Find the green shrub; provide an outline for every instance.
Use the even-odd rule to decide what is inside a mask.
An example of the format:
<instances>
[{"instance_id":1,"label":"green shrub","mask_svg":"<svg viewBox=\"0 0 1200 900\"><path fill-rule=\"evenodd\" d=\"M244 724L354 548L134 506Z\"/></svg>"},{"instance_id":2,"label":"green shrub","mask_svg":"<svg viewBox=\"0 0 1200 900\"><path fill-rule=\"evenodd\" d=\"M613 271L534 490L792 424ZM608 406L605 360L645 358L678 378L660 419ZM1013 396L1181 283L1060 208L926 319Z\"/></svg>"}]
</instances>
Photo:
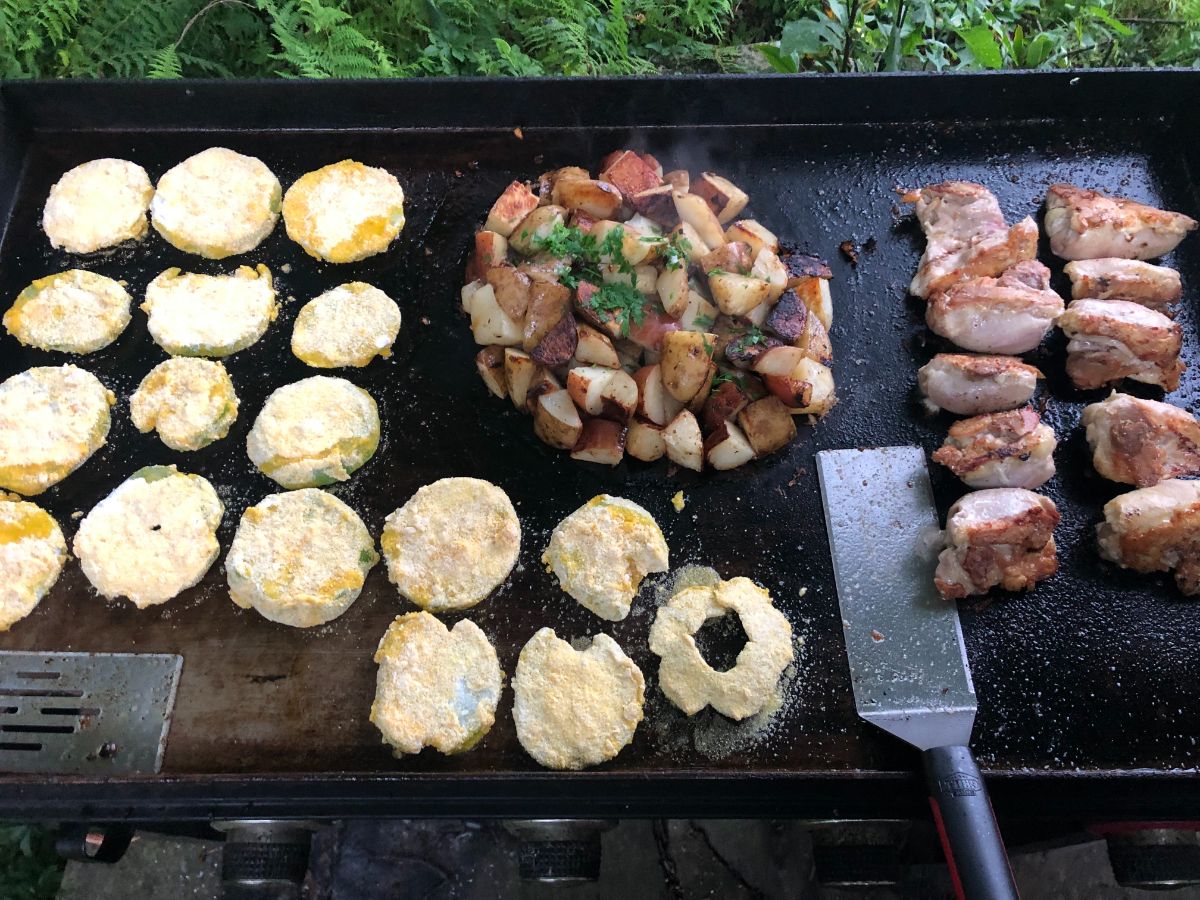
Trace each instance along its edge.
<instances>
[{"instance_id":1,"label":"green shrub","mask_svg":"<svg viewBox=\"0 0 1200 900\"><path fill-rule=\"evenodd\" d=\"M61 882L64 863L53 851L53 839L49 831L40 827L0 823L0 898L7 900L54 900Z\"/></svg>"}]
</instances>

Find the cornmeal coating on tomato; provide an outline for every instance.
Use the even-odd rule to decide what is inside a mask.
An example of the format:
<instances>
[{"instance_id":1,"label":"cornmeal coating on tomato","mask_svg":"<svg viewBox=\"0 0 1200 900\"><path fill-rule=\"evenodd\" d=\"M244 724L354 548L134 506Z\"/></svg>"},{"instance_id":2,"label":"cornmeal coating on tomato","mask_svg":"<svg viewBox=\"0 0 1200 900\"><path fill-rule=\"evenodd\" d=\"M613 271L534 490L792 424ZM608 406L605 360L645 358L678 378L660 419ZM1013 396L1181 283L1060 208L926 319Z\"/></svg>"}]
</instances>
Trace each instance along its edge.
<instances>
[{"instance_id":1,"label":"cornmeal coating on tomato","mask_svg":"<svg viewBox=\"0 0 1200 900\"><path fill-rule=\"evenodd\" d=\"M11 626L31 613L57 580L68 557L66 542L59 526L49 514L36 505L11 495L0 494L0 604L0 632L7 631Z\"/></svg>"},{"instance_id":2,"label":"cornmeal coating on tomato","mask_svg":"<svg viewBox=\"0 0 1200 900\"><path fill-rule=\"evenodd\" d=\"M148 285L141 309L148 314L148 327L153 340L168 353L178 356L223 357L247 348L259 340L277 315L278 307L271 272L262 264L254 268L242 265L231 275L209 275L182 272L177 267L164 271Z\"/></svg>"},{"instance_id":3,"label":"cornmeal coating on tomato","mask_svg":"<svg viewBox=\"0 0 1200 900\"><path fill-rule=\"evenodd\" d=\"M390 579L407 599L429 611L462 610L478 604L504 581L516 563L520 547L521 530L517 515L507 494L497 486L478 478L445 478L419 489L413 497L386 518L381 541Z\"/></svg>"},{"instance_id":4,"label":"cornmeal coating on tomato","mask_svg":"<svg viewBox=\"0 0 1200 900\"><path fill-rule=\"evenodd\" d=\"M403 190L394 176L382 168L370 167L352 160L344 160L302 175L288 190L283 199L283 216L288 236L312 256L333 263L354 262L385 251L405 225Z\"/></svg>"},{"instance_id":5,"label":"cornmeal coating on tomato","mask_svg":"<svg viewBox=\"0 0 1200 900\"><path fill-rule=\"evenodd\" d=\"M214 360L185 357L173 357L154 367L143 379L130 399L131 419L140 432L157 431L159 437L166 446L179 451L195 451L225 437L237 417L239 402L232 382L223 364Z\"/></svg>"},{"instance_id":6,"label":"cornmeal coating on tomato","mask_svg":"<svg viewBox=\"0 0 1200 900\"><path fill-rule=\"evenodd\" d=\"M296 318L291 343L292 353L307 364L315 368L364 367L377 356L388 357L401 327L401 312L396 303L381 290L363 282L351 282L331 289L304 305Z\"/></svg>"},{"instance_id":7,"label":"cornmeal coating on tomato","mask_svg":"<svg viewBox=\"0 0 1200 900\"><path fill-rule=\"evenodd\" d=\"M280 210L281 186L277 178L261 160L221 147L212 147L188 158L165 173L159 181L150 208L153 226L162 237L178 249L212 259L220 259L252 250L270 234L278 220Z\"/></svg>"},{"instance_id":8,"label":"cornmeal coating on tomato","mask_svg":"<svg viewBox=\"0 0 1200 900\"><path fill-rule=\"evenodd\" d=\"M225 510L212 485L201 476L179 472L175 466L151 466L139 470L95 506L81 521L72 546L86 577L101 595L110 599L126 597L139 609L166 602L202 580L221 550L215 534Z\"/></svg>"},{"instance_id":9,"label":"cornmeal coating on tomato","mask_svg":"<svg viewBox=\"0 0 1200 900\"><path fill-rule=\"evenodd\" d=\"M578 651L548 628L542 628L529 640L520 653L513 682L514 696L513 714L518 738L524 749L541 765L556 769L579 769L612 759L632 740L637 726L643 717L644 679L639 668L608 635L596 634L587 650Z\"/></svg>"},{"instance_id":10,"label":"cornmeal coating on tomato","mask_svg":"<svg viewBox=\"0 0 1200 900\"><path fill-rule=\"evenodd\" d=\"M449 629L434 616L424 611L398 616L380 641L374 660L379 667L375 697L369 717L398 756L416 753L428 745L447 755L471 750L493 726L504 677L495 650L482 630L465 618Z\"/></svg>"},{"instance_id":11,"label":"cornmeal coating on tomato","mask_svg":"<svg viewBox=\"0 0 1200 900\"><path fill-rule=\"evenodd\" d=\"M106 443L110 425L110 409L116 397L91 373L72 365L56 367L35 367L13 376L0 384L0 487L28 496L39 494L72 473Z\"/></svg>"},{"instance_id":12,"label":"cornmeal coating on tomato","mask_svg":"<svg viewBox=\"0 0 1200 900\"><path fill-rule=\"evenodd\" d=\"M245 609L253 608L270 621L301 628L323 624L343 614L359 596L367 574L379 559L372 538L359 516L345 502L319 489L310 488L268 496L244 512L225 563L232 602Z\"/></svg>"},{"instance_id":13,"label":"cornmeal coating on tomato","mask_svg":"<svg viewBox=\"0 0 1200 900\"><path fill-rule=\"evenodd\" d=\"M380 441L380 421L376 403L367 392L344 379L326 376L315 376L278 388L268 397L247 438L247 451L252 462L265 474L285 488L317 487L346 480L374 454Z\"/></svg>"},{"instance_id":14,"label":"cornmeal coating on tomato","mask_svg":"<svg viewBox=\"0 0 1200 900\"><path fill-rule=\"evenodd\" d=\"M81 255L109 248L127 241L143 239L148 231L147 213L154 191L148 175L141 166L124 159L102 158L83 163L67 171L51 188L43 211L42 226L53 247Z\"/></svg>"},{"instance_id":15,"label":"cornmeal coating on tomato","mask_svg":"<svg viewBox=\"0 0 1200 900\"><path fill-rule=\"evenodd\" d=\"M117 339L130 322L132 298L121 283L98 273L75 269L37 279L21 292L2 318L5 329L24 345L46 350L84 354L102 349Z\"/></svg>"}]
</instances>

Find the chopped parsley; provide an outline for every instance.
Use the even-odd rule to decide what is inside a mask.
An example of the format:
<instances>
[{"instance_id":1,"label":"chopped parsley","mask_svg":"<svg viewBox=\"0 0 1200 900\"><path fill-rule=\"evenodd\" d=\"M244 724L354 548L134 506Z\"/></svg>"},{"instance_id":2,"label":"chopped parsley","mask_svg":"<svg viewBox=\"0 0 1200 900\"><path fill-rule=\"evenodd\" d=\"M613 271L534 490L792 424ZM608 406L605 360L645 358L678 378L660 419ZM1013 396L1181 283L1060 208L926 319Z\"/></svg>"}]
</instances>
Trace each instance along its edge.
<instances>
[{"instance_id":1,"label":"chopped parsley","mask_svg":"<svg viewBox=\"0 0 1200 900\"><path fill-rule=\"evenodd\" d=\"M727 371L722 371L713 379L712 386L713 390L717 389L721 384L728 383L732 383L743 390L746 388L746 384L744 375Z\"/></svg>"},{"instance_id":2,"label":"chopped parsley","mask_svg":"<svg viewBox=\"0 0 1200 900\"><path fill-rule=\"evenodd\" d=\"M695 325L705 329L709 329L716 323L712 316L704 314L694 316L693 322Z\"/></svg>"},{"instance_id":3,"label":"chopped parsley","mask_svg":"<svg viewBox=\"0 0 1200 900\"><path fill-rule=\"evenodd\" d=\"M730 343L730 347L737 353L744 353L752 346L758 344L765 344L767 339L766 335L755 325L749 325L743 334Z\"/></svg>"},{"instance_id":4,"label":"chopped parsley","mask_svg":"<svg viewBox=\"0 0 1200 900\"><path fill-rule=\"evenodd\" d=\"M623 253L624 227L611 229L600 242L576 228L557 222L546 236L534 236L532 242L535 248L570 262L570 269L560 274L559 279L563 285L573 290L583 281L590 282L597 290L582 304L601 315L609 314L619 325L622 335L628 336L631 324L640 325L645 319L645 297L636 289L636 272ZM628 275L628 285L622 281L611 283L604 280L601 269L603 257L609 259L622 275Z\"/></svg>"},{"instance_id":5,"label":"chopped parsley","mask_svg":"<svg viewBox=\"0 0 1200 900\"><path fill-rule=\"evenodd\" d=\"M708 277L717 276L721 276L731 274L726 271L720 268L715 268L710 270L706 273Z\"/></svg>"},{"instance_id":6,"label":"chopped parsley","mask_svg":"<svg viewBox=\"0 0 1200 900\"><path fill-rule=\"evenodd\" d=\"M641 242L659 245L658 252L668 270L677 270L686 264L692 251L692 245L682 233L674 233L667 236L654 235L641 238Z\"/></svg>"}]
</instances>

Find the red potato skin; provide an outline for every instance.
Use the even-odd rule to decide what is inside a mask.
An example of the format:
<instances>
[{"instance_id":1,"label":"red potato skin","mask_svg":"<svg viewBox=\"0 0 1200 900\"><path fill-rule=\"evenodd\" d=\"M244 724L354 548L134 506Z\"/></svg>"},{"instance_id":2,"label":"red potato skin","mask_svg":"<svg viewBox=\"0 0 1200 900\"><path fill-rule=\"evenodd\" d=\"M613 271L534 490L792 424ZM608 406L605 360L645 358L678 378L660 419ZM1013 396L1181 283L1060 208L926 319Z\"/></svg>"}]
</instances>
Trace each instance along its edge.
<instances>
[{"instance_id":1,"label":"red potato skin","mask_svg":"<svg viewBox=\"0 0 1200 900\"><path fill-rule=\"evenodd\" d=\"M613 459L605 464L616 465L624 454L626 435L626 427L618 422L602 418L585 419L580 436L571 452L574 454L598 448L606 451L612 455Z\"/></svg>"},{"instance_id":2,"label":"red potato skin","mask_svg":"<svg viewBox=\"0 0 1200 900\"><path fill-rule=\"evenodd\" d=\"M534 360L546 367L553 368L566 364L574 354L578 343L578 326L569 306L564 306L561 318L529 353Z\"/></svg>"},{"instance_id":3,"label":"red potato skin","mask_svg":"<svg viewBox=\"0 0 1200 900\"><path fill-rule=\"evenodd\" d=\"M631 323L628 337L643 348L657 352L661 350L663 338L667 333L680 330L679 322L668 315L654 304L648 303L644 308L644 316L641 324Z\"/></svg>"},{"instance_id":4,"label":"red potato skin","mask_svg":"<svg viewBox=\"0 0 1200 900\"><path fill-rule=\"evenodd\" d=\"M748 331L749 322L741 317L735 318L719 316L716 323L720 342L719 350L730 364L740 369L751 369L759 358L769 350L780 346L784 346L784 342L769 334L764 334L762 340L753 343L743 340Z\"/></svg>"},{"instance_id":5,"label":"red potato skin","mask_svg":"<svg viewBox=\"0 0 1200 900\"><path fill-rule=\"evenodd\" d=\"M494 247L496 234L486 230L475 233L474 249L469 259L466 274L466 283L476 280L485 280L488 269L497 266L511 265L506 258L499 258Z\"/></svg>"},{"instance_id":6,"label":"red potato skin","mask_svg":"<svg viewBox=\"0 0 1200 900\"><path fill-rule=\"evenodd\" d=\"M783 376L762 375L768 391L790 408L807 406L810 402L812 393L812 383Z\"/></svg>"},{"instance_id":7,"label":"red potato skin","mask_svg":"<svg viewBox=\"0 0 1200 900\"><path fill-rule=\"evenodd\" d=\"M545 394L560 388L549 374L543 371L538 374L531 383L527 394L526 405L527 411L531 412L536 408L539 397Z\"/></svg>"},{"instance_id":8,"label":"red potato skin","mask_svg":"<svg viewBox=\"0 0 1200 900\"><path fill-rule=\"evenodd\" d=\"M805 333L806 322L809 315L808 308L794 290L788 288L782 295L768 316L764 327L788 343L796 343Z\"/></svg>"},{"instance_id":9,"label":"red potato skin","mask_svg":"<svg viewBox=\"0 0 1200 900\"><path fill-rule=\"evenodd\" d=\"M674 188L668 184L643 191L629 198L629 202L636 211L655 222L666 227L673 227L681 222L673 198Z\"/></svg>"},{"instance_id":10,"label":"red potato skin","mask_svg":"<svg viewBox=\"0 0 1200 900\"><path fill-rule=\"evenodd\" d=\"M624 151L606 165L600 174L599 178L616 186L623 196L630 198L642 192L662 185L662 180L654 169L633 151Z\"/></svg>"},{"instance_id":11,"label":"red potato skin","mask_svg":"<svg viewBox=\"0 0 1200 900\"><path fill-rule=\"evenodd\" d=\"M582 233L589 234L598 220L581 210L573 210L569 218L567 224L572 227L576 228Z\"/></svg>"},{"instance_id":12,"label":"red potato skin","mask_svg":"<svg viewBox=\"0 0 1200 900\"><path fill-rule=\"evenodd\" d=\"M704 433L710 434L716 431L728 421L734 419L749 402L749 397L733 382L726 381L707 397L702 411L701 426Z\"/></svg>"},{"instance_id":13,"label":"red potato skin","mask_svg":"<svg viewBox=\"0 0 1200 900\"><path fill-rule=\"evenodd\" d=\"M658 174L663 171L663 166L653 155L646 153L638 154L642 160L647 166Z\"/></svg>"}]
</instances>

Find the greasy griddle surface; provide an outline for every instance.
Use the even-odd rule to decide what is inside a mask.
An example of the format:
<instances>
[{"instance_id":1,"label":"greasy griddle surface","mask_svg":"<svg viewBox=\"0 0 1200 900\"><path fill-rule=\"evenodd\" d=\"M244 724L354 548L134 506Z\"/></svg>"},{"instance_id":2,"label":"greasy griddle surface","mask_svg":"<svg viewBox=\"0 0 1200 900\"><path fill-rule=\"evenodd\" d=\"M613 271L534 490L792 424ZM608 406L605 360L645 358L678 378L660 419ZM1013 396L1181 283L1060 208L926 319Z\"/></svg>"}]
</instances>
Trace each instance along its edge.
<instances>
[{"instance_id":1,"label":"greasy griddle surface","mask_svg":"<svg viewBox=\"0 0 1200 900\"><path fill-rule=\"evenodd\" d=\"M468 614L493 640L510 677L523 641L545 624L570 639L607 631L647 674L647 717L630 747L604 769L631 773L694 769L781 771L908 768L912 760L898 743L860 723L853 708L813 459L820 448L907 443L936 447L950 418L926 419L914 399L915 371L936 351L905 288L924 244L913 221L901 219L893 189L953 177L980 180L997 193L1010 220L1036 212L1047 185L1061 179L1196 213L1198 205L1171 133L1157 120L1144 127L1043 123L948 126L526 131L522 141L509 132L34 133L0 260L0 292L6 304L32 279L78 264L127 281L138 302L148 281L168 266L213 273L260 261L271 267L285 303L264 340L226 361L242 402L230 437L196 454L173 452L129 423L128 398L142 376L166 355L149 338L142 312L112 347L82 359L23 349L7 334L0 339L0 375L71 360L96 373L118 396L109 443L77 473L39 498L72 537L80 515L143 464L173 463L211 479L228 507L219 535L226 551L242 509L278 488L252 468L243 450L247 431L270 390L313 373L289 353L290 329L300 305L323 290L353 278L372 282L397 299L405 319L393 358L339 374L369 390L381 406L384 441L373 459L336 493L354 507L377 537L385 517L422 485L443 476L472 475L496 482L513 497L524 529L519 567L500 592ZM605 152L623 146L644 147L672 167L718 170L750 193L753 214L783 238L829 259L834 273L836 373L840 403L827 419L783 453L727 474L666 476L666 465L625 464L613 471L573 462L536 441L529 420L486 393L473 368L474 346L456 298L473 230L506 183L564 163L594 166ZM1033 360L1048 374L1047 418L1060 434L1059 476L1045 488L1062 510L1060 575L1031 594L963 604L963 619L980 707L974 745L984 765L1002 770L1192 766L1200 666L1200 607L1180 597L1168 579L1126 574L1097 559L1091 532L1103 502L1118 490L1093 474L1077 424L1082 403L1104 395L1075 393L1063 377L1063 340L1057 334ZM246 773L321 771L505 772L537 769L516 743L507 688L494 730L477 750L450 759L431 752L394 761L367 720L374 684L373 649L392 617L409 609L376 566L360 599L337 621L305 632L271 623L229 601L220 561L196 590L144 612L96 597L73 561L50 596L0 641L4 649L180 652L186 657L164 771ZM188 155L216 143L261 157L287 185L305 171L349 156L393 171L407 190L409 224L388 254L341 267L316 263L285 238L282 223L260 248L234 260L210 262L174 250L156 235L137 246L81 260L52 251L37 225L47 189L66 168L106 154L137 160L155 178ZM802 639L796 681L771 729L751 737L706 711L689 721L662 698L646 643L655 587L647 585L627 621L606 625L560 592L538 561L556 521L602 490L646 505L664 527L675 567L695 562L766 584ZM1193 408L1200 381L1195 303L1200 284L1200 247L1195 239L1175 260L1184 276L1185 355L1196 363L1172 401ZM933 477L942 515L960 489L939 469ZM864 246L855 268L837 247L848 238ZM668 501L682 487L688 502L680 515Z\"/></svg>"}]
</instances>

